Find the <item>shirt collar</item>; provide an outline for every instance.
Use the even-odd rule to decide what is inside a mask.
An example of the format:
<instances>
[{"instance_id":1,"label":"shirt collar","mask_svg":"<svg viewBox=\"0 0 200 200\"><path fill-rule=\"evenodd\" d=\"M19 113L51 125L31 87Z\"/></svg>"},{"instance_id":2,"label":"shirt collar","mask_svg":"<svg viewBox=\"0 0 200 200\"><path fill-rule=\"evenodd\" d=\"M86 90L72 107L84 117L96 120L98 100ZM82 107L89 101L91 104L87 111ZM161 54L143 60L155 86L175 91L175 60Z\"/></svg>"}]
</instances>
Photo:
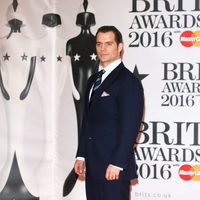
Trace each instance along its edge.
<instances>
[{"instance_id":1,"label":"shirt collar","mask_svg":"<svg viewBox=\"0 0 200 200\"><path fill-rule=\"evenodd\" d=\"M102 71L100 70L104 69L106 74L108 74L114 70L122 61L121 59L118 59L116 60L110 64L105 67L101 67L103 66L99 65L99 70L97 71Z\"/></svg>"}]
</instances>

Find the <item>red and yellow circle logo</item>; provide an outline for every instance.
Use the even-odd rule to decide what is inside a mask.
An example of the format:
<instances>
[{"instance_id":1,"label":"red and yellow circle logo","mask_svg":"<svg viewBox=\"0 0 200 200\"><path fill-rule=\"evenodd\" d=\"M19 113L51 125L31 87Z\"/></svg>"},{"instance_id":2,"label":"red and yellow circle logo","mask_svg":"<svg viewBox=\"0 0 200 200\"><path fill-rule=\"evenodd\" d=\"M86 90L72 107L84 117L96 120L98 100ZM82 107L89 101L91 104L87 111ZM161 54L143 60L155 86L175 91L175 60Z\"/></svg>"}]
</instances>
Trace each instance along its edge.
<instances>
[{"instance_id":1,"label":"red and yellow circle logo","mask_svg":"<svg viewBox=\"0 0 200 200\"><path fill-rule=\"evenodd\" d=\"M181 34L180 39L181 44L185 47L190 47L194 46L196 47L200 47L200 30L198 31L193 32L191 31L185 31Z\"/></svg>"},{"instance_id":2,"label":"red and yellow circle logo","mask_svg":"<svg viewBox=\"0 0 200 200\"><path fill-rule=\"evenodd\" d=\"M192 180L196 181L200 181L200 165L196 165L192 166L187 164L183 165L179 168L179 174L180 178L186 181Z\"/></svg>"}]
</instances>

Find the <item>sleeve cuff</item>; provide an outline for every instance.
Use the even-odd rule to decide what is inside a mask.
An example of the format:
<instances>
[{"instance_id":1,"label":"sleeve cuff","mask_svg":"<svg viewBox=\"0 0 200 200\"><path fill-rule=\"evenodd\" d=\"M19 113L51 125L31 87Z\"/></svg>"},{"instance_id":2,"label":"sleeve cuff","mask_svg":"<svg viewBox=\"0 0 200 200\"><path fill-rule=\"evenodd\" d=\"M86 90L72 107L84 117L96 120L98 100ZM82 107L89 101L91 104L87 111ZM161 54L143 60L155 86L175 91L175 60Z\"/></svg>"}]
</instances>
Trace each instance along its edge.
<instances>
[{"instance_id":1,"label":"sleeve cuff","mask_svg":"<svg viewBox=\"0 0 200 200\"><path fill-rule=\"evenodd\" d=\"M85 158L83 157L76 157L76 160L80 160L85 161Z\"/></svg>"},{"instance_id":2,"label":"sleeve cuff","mask_svg":"<svg viewBox=\"0 0 200 200\"><path fill-rule=\"evenodd\" d=\"M123 168L116 166L111 164L112 166L120 170L121 171L123 171Z\"/></svg>"}]
</instances>

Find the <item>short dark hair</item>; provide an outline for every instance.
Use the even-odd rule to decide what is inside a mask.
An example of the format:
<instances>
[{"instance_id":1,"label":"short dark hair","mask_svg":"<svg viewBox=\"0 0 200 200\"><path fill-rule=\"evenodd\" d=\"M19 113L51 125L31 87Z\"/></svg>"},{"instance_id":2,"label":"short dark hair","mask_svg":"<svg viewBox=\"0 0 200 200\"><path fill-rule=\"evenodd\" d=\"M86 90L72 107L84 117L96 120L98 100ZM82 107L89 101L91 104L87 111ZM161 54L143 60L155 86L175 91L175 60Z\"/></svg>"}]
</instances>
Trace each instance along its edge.
<instances>
[{"instance_id":1,"label":"short dark hair","mask_svg":"<svg viewBox=\"0 0 200 200\"><path fill-rule=\"evenodd\" d=\"M117 44L117 45L124 42L123 41L123 40L121 32L114 26L104 26L100 27L97 31L96 36L96 38L99 32L105 33L108 32L113 32L115 36L115 40Z\"/></svg>"}]
</instances>

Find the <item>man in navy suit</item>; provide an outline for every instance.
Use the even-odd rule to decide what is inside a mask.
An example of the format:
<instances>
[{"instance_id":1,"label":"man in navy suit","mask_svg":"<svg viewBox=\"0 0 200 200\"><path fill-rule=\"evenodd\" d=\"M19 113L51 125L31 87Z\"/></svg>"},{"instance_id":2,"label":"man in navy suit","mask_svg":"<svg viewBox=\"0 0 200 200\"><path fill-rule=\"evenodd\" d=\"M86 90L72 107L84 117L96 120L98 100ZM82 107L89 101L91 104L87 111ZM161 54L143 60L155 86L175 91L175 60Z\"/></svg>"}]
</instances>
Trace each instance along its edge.
<instances>
[{"instance_id":1,"label":"man in navy suit","mask_svg":"<svg viewBox=\"0 0 200 200\"><path fill-rule=\"evenodd\" d=\"M130 191L130 180L137 177L136 170L136 165L133 147L136 141L140 126L143 114L144 98L142 85L124 65L121 59L123 51L123 43L122 36L118 29L113 26L104 26L99 28L96 34L96 48L99 61L99 72L91 76L88 81L86 93L84 117L83 117L81 134L77 154L76 161L74 167L76 173L80 176L84 176L86 169L86 190L87 200L128 200ZM101 82L100 86L95 90L97 82Z\"/></svg>"}]
</instances>

